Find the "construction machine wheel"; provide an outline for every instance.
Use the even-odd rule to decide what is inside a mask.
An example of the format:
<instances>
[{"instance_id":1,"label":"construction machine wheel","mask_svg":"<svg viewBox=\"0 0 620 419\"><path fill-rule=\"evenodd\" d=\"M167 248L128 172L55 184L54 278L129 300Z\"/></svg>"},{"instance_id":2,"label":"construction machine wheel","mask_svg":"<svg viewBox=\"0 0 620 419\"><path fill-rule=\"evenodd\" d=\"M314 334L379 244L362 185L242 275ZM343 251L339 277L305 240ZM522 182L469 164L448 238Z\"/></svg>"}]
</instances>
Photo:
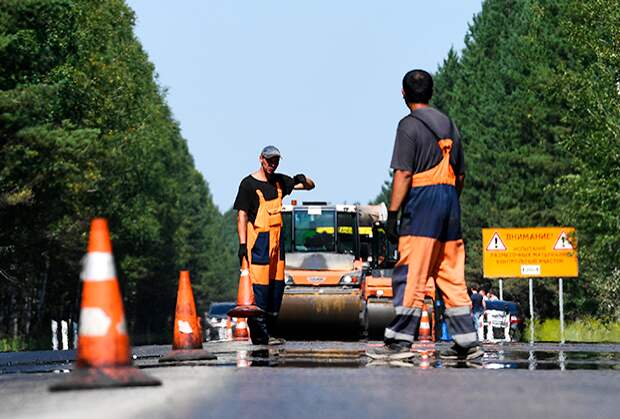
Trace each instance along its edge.
<instances>
[{"instance_id":1,"label":"construction machine wheel","mask_svg":"<svg viewBox=\"0 0 620 419\"><path fill-rule=\"evenodd\" d=\"M365 314L368 337L369 340L379 340L383 339L385 327L391 322L395 315L393 304L391 299L383 298L369 298L366 304L366 316Z\"/></svg>"},{"instance_id":2,"label":"construction machine wheel","mask_svg":"<svg viewBox=\"0 0 620 419\"><path fill-rule=\"evenodd\" d=\"M310 290L306 287L295 288L291 287L285 291L277 323L278 334L283 337L306 339L358 339L360 327L360 313L362 309L362 301L359 289L327 288Z\"/></svg>"}]
</instances>

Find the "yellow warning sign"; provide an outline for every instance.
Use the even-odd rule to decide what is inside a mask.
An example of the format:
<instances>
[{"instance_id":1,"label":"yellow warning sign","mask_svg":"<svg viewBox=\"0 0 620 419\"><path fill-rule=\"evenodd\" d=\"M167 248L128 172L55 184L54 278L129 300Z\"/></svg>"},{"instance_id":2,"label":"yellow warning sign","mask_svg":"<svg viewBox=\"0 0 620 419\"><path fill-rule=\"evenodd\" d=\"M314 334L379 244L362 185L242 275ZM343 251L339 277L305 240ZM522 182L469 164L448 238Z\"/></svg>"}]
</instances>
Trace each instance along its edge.
<instances>
[{"instance_id":1,"label":"yellow warning sign","mask_svg":"<svg viewBox=\"0 0 620 419\"><path fill-rule=\"evenodd\" d=\"M533 228L492 228L482 229L483 253L483 267L484 277L491 278L571 277L578 277L577 243L574 227L535 227Z\"/></svg>"}]
</instances>

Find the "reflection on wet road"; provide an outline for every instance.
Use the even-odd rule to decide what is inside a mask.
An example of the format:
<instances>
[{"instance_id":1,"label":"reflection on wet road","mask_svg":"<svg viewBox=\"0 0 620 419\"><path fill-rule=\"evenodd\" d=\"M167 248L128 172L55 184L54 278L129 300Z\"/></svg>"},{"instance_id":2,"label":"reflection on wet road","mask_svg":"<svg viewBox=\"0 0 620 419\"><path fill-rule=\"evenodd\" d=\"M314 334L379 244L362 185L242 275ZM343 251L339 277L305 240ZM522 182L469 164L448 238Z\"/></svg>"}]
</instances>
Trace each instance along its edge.
<instances>
[{"instance_id":1,"label":"reflection on wet road","mask_svg":"<svg viewBox=\"0 0 620 419\"><path fill-rule=\"evenodd\" d=\"M415 343L412 349L416 354L412 359L398 361L372 360L364 355L368 348L380 345L380 342L311 342L293 341L281 346L253 346L245 342L208 342L203 347L218 356L217 360L161 364L156 361L169 350L169 346L163 345L134 348L134 362L140 368L162 368L180 365L234 367L263 367L340 368L404 368L427 369L462 368L495 370L504 369L553 370L620 370L620 344L537 344L533 345L517 343L485 345L485 356L479 360L463 362L441 360L437 355L438 350L448 347L447 343ZM32 353L0 353L0 374L55 373L66 373L73 369L75 352L71 351L49 351Z\"/></svg>"},{"instance_id":2,"label":"reflection on wet road","mask_svg":"<svg viewBox=\"0 0 620 419\"><path fill-rule=\"evenodd\" d=\"M280 348L276 349L236 350L234 366L241 367L332 367L346 367L350 368L373 367L430 369L435 368L515 369L540 370L600 370L604 369L620 371L620 352L601 352L550 350L523 350L523 348L497 347L486 348L484 357L474 361L450 361L439 358L434 345L414 346L415 357L405 360L371 360L365 356L365 350L347 349L294 349Z\"/></svg>"}]
</instances>

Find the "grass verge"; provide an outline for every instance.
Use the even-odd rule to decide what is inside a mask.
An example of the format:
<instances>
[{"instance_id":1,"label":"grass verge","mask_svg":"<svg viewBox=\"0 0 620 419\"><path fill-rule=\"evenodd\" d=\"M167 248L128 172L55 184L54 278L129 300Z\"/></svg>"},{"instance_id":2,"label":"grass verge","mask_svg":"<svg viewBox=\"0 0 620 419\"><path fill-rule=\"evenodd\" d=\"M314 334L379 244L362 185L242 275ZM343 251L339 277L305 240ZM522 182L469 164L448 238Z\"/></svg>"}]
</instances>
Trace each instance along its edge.
<instances>
[{"instance_id":1,"label":"grass verge","mask_svg":"<svg viewBox=\"0 0 620 419\"><path fill-rule=\"evenodd\" d=\"M574 321L569 321L565 322L565 340L572 342L593 342L620 343L620 322L606 323L594 318L585 318ZM547 319L543 321L535 320L534 327L534 331L535 341L560 342L560 323L559 319ZM524 330L523 339L525 341L529 340L529 320L526 320L526 326Z\"/></svg>"},{"instance_id":2,"label":"grass verge","mask_svg":"<svg viewBox=\"0 0 620 419\"><path fill-rule=\"evenodd\" d=\"M19 338L0 338L0 352L9 352L20 351L26 349L26 342Z\"/></svg>"}]
</instances>

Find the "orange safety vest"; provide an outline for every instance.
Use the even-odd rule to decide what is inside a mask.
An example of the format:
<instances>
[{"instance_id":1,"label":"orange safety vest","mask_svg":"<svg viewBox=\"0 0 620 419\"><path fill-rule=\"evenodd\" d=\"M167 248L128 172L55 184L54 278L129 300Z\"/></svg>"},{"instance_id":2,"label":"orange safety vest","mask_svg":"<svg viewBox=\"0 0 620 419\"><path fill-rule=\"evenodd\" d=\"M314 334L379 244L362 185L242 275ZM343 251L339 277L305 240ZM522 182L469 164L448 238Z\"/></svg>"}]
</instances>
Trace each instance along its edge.
<instances>
[{"instance_id":1,"label":"orange safety vest","mask_svg":"<svg viewBox=\"0 0 620 419\"><path fill-rule=\"evenodd\" d=\"M256 217L253 223L248 222L247 229L248 259L250 266L250 277L253 285L269 285L270 280L284 280L284 272L285 266L283 254L281 254L281 245L280 240L282 225L282 199L283 193L280 184L276 182L277 197L271 200L266 200L260 190L256 190L259 200L259 205Z\"/></svg>"},{"instance_id":2,"label":"orange safety vest","mask_svg":"<svg viewBox=\"0 0 620 419\"><path fill-rule=\"evenodd\" d=\"M446 184L454 186L456 182L456 177L453 169L450 163L450 153L452 148L453 140L448 138L449 139L440 139L437 143L441 150L443 157L440 163L428 170L413 175L412 180L412 187L419 187L440 184Z\"/></svg>"}]
</instances>

